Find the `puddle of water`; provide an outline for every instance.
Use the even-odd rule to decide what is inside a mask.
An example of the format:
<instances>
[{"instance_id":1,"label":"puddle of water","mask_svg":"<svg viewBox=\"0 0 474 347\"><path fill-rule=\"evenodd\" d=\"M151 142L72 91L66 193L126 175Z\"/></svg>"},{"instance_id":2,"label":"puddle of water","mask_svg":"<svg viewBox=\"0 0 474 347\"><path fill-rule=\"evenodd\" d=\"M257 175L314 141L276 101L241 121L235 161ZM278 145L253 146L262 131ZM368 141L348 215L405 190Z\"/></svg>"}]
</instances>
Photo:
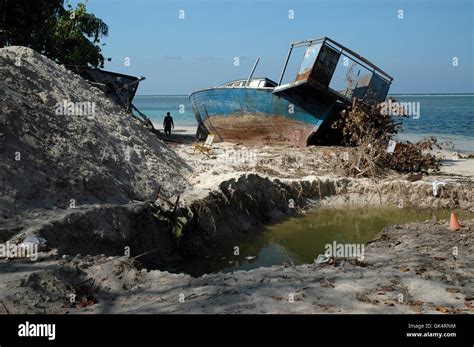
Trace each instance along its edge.
<instances>
[{"instance_id":1,"label":"puddle of water","mask_svg":"<svg viewBox=\"0 0 474 347\"><path fill-rule=\"evenodd\" d=\"M325 209L313 210L302 217L293 217L273 225L263 227L244 234L230 235L216 242L213 256L206 257L192 257L163 269L172 272L183 272L195 276L216 272L229 272L239 270L248 270L260 267L265 267L287 263L299 264L312 263L317 256L324 253L326 244L341 243L363 244L372 239L384 228L393 225L437 219L448 219L451 211L439 210L434 211L391 208ZM458 218L473 217L469 212L457 211ZM237 246L239 255L235 254Z\"/></svg>"}]
</instances>

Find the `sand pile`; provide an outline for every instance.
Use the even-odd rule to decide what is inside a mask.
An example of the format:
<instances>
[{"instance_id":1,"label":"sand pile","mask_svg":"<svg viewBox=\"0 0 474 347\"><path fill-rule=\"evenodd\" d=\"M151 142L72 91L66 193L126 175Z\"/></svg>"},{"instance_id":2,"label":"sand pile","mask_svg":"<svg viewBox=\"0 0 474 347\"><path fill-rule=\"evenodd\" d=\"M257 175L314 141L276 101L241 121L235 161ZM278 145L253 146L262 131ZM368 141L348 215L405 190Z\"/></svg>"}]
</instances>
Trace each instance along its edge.
<instances>
[{"instance_id":1,"label":"sand pile","mask_svg":"<svg viewBox=\"0 0 474 347\"><path fill-rule=\"evenodd\" d=\"M4 216L33 208L57 208L64 209L76 206L99 203L123 204L135 200L146 200L152 198L161 183L163 195L170 196L182 192L188 185L185 178L190 169L170 148L145 129L98 89L90 85L79 76L32 50L24 47L8 47L0 50L0 211Z\"/></svg>"}]
</instances>

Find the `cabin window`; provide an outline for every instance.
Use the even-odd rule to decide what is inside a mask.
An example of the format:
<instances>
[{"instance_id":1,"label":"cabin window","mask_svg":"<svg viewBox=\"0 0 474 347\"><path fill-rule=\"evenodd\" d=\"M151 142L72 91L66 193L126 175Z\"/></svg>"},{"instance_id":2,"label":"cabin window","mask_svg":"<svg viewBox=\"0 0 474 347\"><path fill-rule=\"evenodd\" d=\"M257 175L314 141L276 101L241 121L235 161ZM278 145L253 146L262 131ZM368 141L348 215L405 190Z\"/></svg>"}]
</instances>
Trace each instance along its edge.
<instances>
[{"instance_id":1,"label":"cabin window","mask_svg":"<svg viewBox=\"0 0 474 347\"><path fill-rule=\"evenodd\" d=\"M369 85L372 74L372 72L362 65L353 60L345 54L342 54L336 66L334 73L330 82L329 87L350 99L354 96L362 99Z\"/></svg>"},{"instance_id":2,"label":"cabin window","mask_svg":"<svg viewBox=\"0 0 474 347\"><path fill-rule=\"evenodd\" d=\"M307 47L304 57L303 62L301 63L298 75L303 75L311 71L320 51L322 45L319 43Z\"/></svg>"},{"instance_id":3,"label":"cabin window","mask_svg":"<svg viewBox=\"0 0 474 347\"><path fill-rule=\"evenodd\" d=\"M259 87L261 86L261 82L263 81L259 80L254 80L252 81L251 81L249 85L252 87Z\"/></svg>"}]
</instances>

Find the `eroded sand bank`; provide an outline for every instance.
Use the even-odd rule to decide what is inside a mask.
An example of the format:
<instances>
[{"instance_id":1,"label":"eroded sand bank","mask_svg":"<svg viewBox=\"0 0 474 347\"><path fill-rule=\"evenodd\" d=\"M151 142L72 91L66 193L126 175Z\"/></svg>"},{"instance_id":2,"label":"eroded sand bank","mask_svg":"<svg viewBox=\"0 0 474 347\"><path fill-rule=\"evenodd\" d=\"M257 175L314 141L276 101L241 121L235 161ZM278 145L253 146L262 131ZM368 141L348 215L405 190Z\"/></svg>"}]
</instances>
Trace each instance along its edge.
<instances>
[{"instance_id":1,"label":"eroded sand bank","mask_svg":"<svg viewBox=\"0 0 474 347\"><path fill-rule=\"evenodd\" d=\"M415 223L387 228L366 247L364 260L338 259L333 263L270 267L224 274L220 273L194 278L188 275L141 268L154 261L154 267L187 254L201 254L217 236L230 232L252 231L256 226L321 206L398 206L406 208L434 208L474 210L474 159L453 160L452 153L444 152L445 160L441 172L424 175L390 175L381 179L349 178L341 175L339 165L351 150L339 147L248 147L241 144L215 143L212 156L195 153L187 134L183 143L164 144L77 76L26 48L0 49L6 68L0 71L5 76L1 95L4 112L0 120L7 139L1 143L2 182L0 241L18 244L34 234L47 240L36 261L13 257L0 260L0 312L9 313L315 313L323 312L338 313L468 313L473 311L473 220L462 221L464 228L454 232L447 229L447 221ZM168 223L154 217L149 206L161 184L163 196L173 201L177 196L193 213L179 247L174 243ZM91 119L54 114L54 103L64 100L76 100L78 95L97 104L98 113ZM16 72L14 62L18 54L26 63ZM22 152L24 161L16 162L14 153ZM41 87L48 86L50 93L40 94ZM134 258L153 250L151 255ZM131 256L124 256L126 246Z\"/></svg>"},{"instance_id":2,"label":"eroded sand bank","mask_svg":"<svg viewBox=\"0 0 474 347\"><path fill-rule=\"evenodd\" d=\"M198 278L155 270L140 270L141 263L118 252L99 255L101 250L85 247L78 257L74 252L62 255L70 240L65 238L63 246L43 253L41 261L33 262L15 260L2 264L2 283L0 287L4 312L17 313L37 312L49 313L272 313L468 313L474 310L473 236L474 220L466 220L461 231L449 231L447 221L418 223L389 227L365 247L365 260L338 259L335 264L312 264L297 266L281 266L229 273L208 274ZM192 146L176 145L175 151L194 169L188 179L192 187L182 194L185 204L204 206L202 214L194 206L195 218L200 220L197 238L187 240L192 247L205 247L219 233L247 231L259 224L268 222L298 212L288 208L288 198L294 198L298 206L316 208L320 206L367 206L396 205L403 201L404 207L445 208L473 210L473 185L471 177L463 174L451 175L440 173L412 182L398 176L377 180L344 178L330 172L329 153L343 148L301 149L262 148L258 150L260 160L269 162L252 171L246 167L239 169L219 159L219 153L232 144L216 144L215 158L192 153ZM297 160L287 159L304 155L306 165L314 165L314 170L296 167ZM171 259L177 255L171 250L162 249L155 256ZM35 224L36 234L51 235L58 230L49 231ZM442 181L437 197L433 195L432 181ZM82 223L76 219L69 227L75 228ZM76 295L74 304L69 302L71 295ZM69 219L57 221L61 227ZM142 247L136 254L146 251L148 247ZM117 243L128 244L126 238ZM315 175L300 175L309 171ZM295 167L288 169L288 162ZM165 237L160 243L168 242Z\"/></svg>"}]
</instances>

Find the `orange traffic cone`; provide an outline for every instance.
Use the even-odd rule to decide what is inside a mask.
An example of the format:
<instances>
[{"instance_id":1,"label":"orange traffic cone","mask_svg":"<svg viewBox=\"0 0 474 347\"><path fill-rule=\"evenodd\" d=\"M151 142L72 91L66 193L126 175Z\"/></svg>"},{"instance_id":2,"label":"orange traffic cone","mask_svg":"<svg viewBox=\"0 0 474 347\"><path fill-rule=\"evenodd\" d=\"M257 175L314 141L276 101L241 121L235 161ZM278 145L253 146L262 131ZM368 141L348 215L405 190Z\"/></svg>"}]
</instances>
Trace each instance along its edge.
<instances>
[{"instance_id":1,"label":"orange traffic cone","mask_svg":"<svg viewBox=\"0 0 474 347\"><path fill-rule=\"evenodd\" d=\"M457 218L454 212L452 212L451 215L449 227L449 230L454 231L461 229L461 227L462 227Z\"/></svg>"}]
</instances>

